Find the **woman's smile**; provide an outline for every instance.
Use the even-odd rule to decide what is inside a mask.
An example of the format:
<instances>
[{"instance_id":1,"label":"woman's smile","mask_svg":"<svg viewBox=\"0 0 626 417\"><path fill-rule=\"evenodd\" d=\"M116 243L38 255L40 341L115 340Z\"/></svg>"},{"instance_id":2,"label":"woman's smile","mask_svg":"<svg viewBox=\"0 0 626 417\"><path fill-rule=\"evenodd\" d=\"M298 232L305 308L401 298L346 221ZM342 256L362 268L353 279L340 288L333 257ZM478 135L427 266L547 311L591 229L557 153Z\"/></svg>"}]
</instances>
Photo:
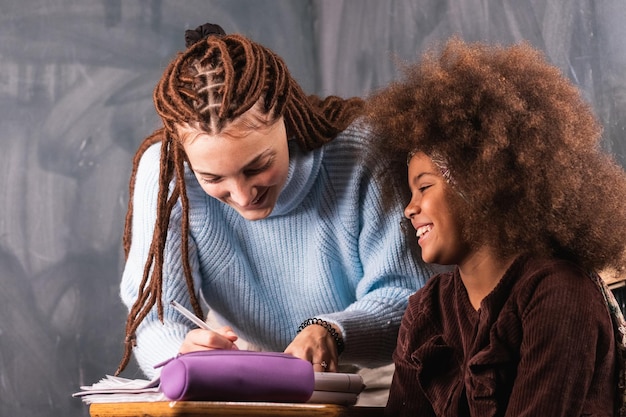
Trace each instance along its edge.
<instances>
[{"instance_id":1,"label":"woman's smile","mask_svg":"<svg viewBox=\"0 0 626 417\"><path fill-rule=\"evenodd\" d=\"M230 206L243 217L249 220L258 220L268 217L272 212L288 176L289 162L289 152L284 122L282 118L270 126L256 129L236 136L199 134L190 136L182 142L190 164L203 190L211 196Z\"/></svg>"}]
</instances>

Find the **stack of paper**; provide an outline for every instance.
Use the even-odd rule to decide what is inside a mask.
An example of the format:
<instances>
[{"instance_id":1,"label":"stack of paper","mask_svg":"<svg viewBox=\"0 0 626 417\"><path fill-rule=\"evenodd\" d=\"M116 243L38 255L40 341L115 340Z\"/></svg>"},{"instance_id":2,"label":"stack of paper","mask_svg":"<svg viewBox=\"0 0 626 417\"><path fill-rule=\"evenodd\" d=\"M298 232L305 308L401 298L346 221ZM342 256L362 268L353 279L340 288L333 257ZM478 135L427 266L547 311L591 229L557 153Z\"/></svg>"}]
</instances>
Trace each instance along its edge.
<instances>
[{"instance_id":1,"label":"stack of paper","mask_svg":"<svg viewBox=\"0 0 626 417\"><path fill-rule=\"evenodd\" d=\"M130 379L106 375L102 380L90 386L80 386L81 390L72 396L79 397L87 404L96 403L141 402L169 401L159 389L159 378L151 381L143 379ZM314 392L308 403L351 405L355 404L360 393L364 388L363 381L360 375L347 373L329 373L315 372Z\"/></svg>"},{"instance_id":2,"label":"stack of paper","mask_svg":"<svg viewBox=\"0 0 626 417\"><path fill-rule=\"evenodd\" d=\"M107 374L104 378L90 386L81 386L81 391L73 394L73 397L81 397L86 404L96 403L137 402L168 401L159 388L160 381L158 378L152 381L141 379L130 379L108 375Z\"/></svg>"}]
</instances>

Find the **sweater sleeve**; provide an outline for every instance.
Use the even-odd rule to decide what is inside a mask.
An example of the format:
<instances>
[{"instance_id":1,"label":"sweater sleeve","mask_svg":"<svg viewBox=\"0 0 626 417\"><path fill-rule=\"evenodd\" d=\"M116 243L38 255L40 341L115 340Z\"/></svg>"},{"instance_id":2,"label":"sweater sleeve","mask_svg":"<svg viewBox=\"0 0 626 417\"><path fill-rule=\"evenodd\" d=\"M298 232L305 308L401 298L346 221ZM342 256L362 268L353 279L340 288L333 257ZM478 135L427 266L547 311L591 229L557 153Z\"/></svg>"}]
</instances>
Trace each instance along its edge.
<instances>
[{"instance_id":1,"label":"sweater sleeve","mask_svg":"<svg viewBox=\"0 0 626 417\"><path fill-rule=\"evenodd\" d=\"M421 388L419 382L419 377L415 362L412 355L416 348L418 341L418 337L424 337L424 334L417 334L418 324L419 307L421 296L426 292L423 290L410 297L408 307L403 317L399 333L397 346L393 355L395 367L388 400L384 415L397 417L418 415L424 417L436 416L433 409Z\"/></svg>"},{"instance_id":2,"label":"sweater sleeve","mask_svg":"<svg viewBox=\"0 0 626 417\"><path fill-rule=\"evenodd\" d=\"M191 310L191 306L183 274L180 243L180 223L181 213L180 204L176 204L172 212L164 256L163 283L163 292L162 296L164 312L163 323L158 319L156 304L142 322L136 332L136 346L133 353L141 369L148 378L154 378L158 373L154 366L176 355L187 333L192 325L169 305L171 300L176 300ZM137 172L133 200L132 243L123 273L120 290L122 300L129 310L137 298L155 226L158 189L160 145L156 144L149 148L142 157ZM198 291L198 265L194 243L190 238L189 247L191 266L196 288Z\"/></svg>"},{"instance_id":3,"label":"sweater sleeve","mask_svg":"<svg viewBox=\"0 0 626 417\"><path fill-rule=\"evenodd\" d=\"M345 344L342 361L369 366L379 366L391 362L391 356L395 347L401 320L407 305L408 297L421 287L433 273L432 269L414 257L407 245L400 224L403 212L399 198L389 211L384 211L380 183L372 174L374 168L352 163L351 171L340 175L335 171L332 176L346 179L344 186L347 191L337 194L351 196L337 202L345 231L356 243L357 253L353 255L353 269L361 269L360 279L356 285L356 300L343 311L323 315L322 318L335 323L341 328ZM356 130L352 144L347 140L343 146L361 146L366 140L367 131ZM340 152L334 150L334 158L339 158ZM326 166L332 169L333 161L329 161Z\"/></svg>"},{"instance_id":4,"label":"sweater sleeve","mask_svg":"<svg viewBox=\"0 0 626 417\"><path fill-rule=\"evenodd\" d=\"M615 362L612 328L608 310L595 284L579 271L570 268L545 277L538 284L522 313L523 338L520 348L520 362L505 416L535 416L539 415L562 416L596 415L596 411L584 409L584 405L595 407L590 398L603 398L591 390L598 388L606 392L614 389L610 383L603 388L598 385L601 381L614 381L610 376ZM610 404L603 404L598 409L612 408Z\"/></svg>"}]
</instances>

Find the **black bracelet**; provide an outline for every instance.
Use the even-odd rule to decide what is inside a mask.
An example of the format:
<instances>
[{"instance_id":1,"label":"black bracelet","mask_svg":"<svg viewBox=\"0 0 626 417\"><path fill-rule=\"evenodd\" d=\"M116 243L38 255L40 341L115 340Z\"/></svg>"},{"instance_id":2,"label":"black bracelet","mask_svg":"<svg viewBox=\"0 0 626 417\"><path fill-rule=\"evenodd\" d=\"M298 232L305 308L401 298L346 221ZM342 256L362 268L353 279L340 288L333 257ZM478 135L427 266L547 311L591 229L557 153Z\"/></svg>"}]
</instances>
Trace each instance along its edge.
<instances>
[{"instance_id":1,"label":"black bracelet","mask_svg":"<svg viewBox=\"0 0 626 417\"><path fill-rule=\"evenodd\" d=\"M317 318L309 318L302 323L299 327L297 333L299 333L306 327L310 325L319 325L323 327L328 331L335 341L337 348L339 356L343 352L344 348L344 343L343 339L336 331L331 324L324 320Z\"/></svg>"}]
</instances>

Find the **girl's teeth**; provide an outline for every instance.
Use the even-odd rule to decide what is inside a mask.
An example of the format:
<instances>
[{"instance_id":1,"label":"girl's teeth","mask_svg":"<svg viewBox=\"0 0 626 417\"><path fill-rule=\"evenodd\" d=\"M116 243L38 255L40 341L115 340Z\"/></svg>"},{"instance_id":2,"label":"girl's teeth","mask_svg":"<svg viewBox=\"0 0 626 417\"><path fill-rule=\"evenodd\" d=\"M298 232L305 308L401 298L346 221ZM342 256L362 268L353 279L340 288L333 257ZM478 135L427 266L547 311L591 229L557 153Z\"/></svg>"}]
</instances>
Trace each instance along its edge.
<instances>
[{"instance_id":1,"label":"girl's teeth","mask_svg":"<svg viewBox=\"0 0 626 417\"><path fill-rule=\"evenodd\" d=\"M425 225L427 226L423 226L417 229L416 234L417 238L419 238L423 236L423 235L431 230L431 226L429 225Z\"/></svg>"}]
</instances>

